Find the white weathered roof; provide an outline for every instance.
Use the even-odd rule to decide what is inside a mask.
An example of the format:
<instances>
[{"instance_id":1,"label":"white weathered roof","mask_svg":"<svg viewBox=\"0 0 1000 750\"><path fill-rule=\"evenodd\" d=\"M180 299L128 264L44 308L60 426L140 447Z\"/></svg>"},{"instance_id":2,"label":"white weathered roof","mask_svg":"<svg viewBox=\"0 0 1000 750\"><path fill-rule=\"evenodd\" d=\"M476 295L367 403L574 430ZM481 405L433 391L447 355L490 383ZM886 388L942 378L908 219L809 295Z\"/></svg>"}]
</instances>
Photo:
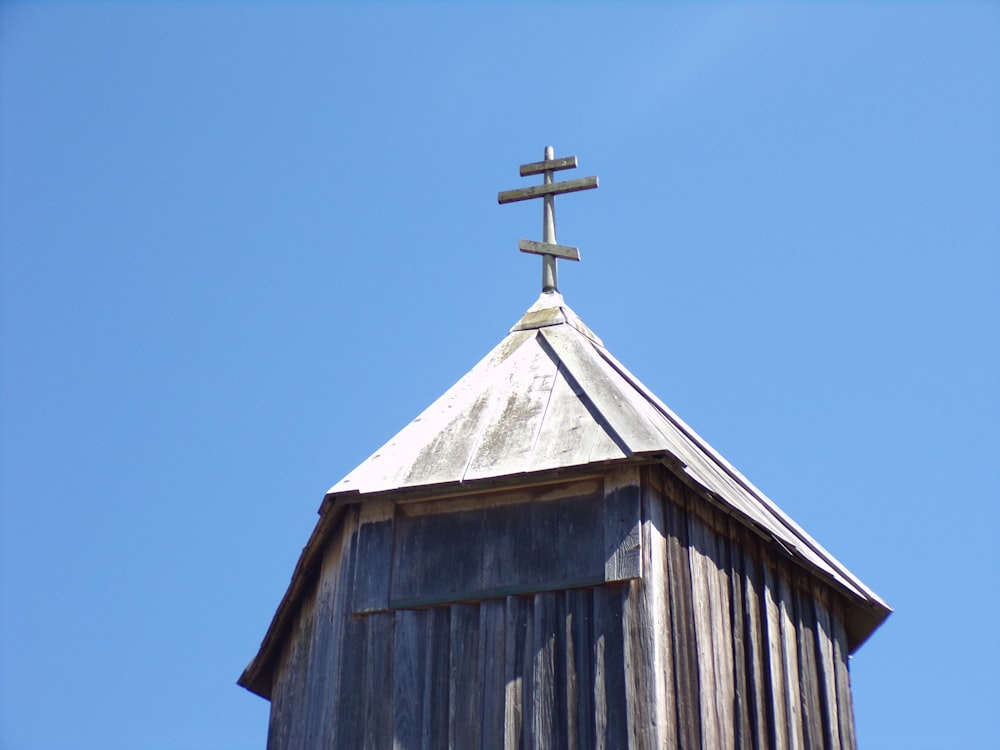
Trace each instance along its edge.
<instances>
[{"instance_id":1,"label":"white weathered roof","mask_svg":"<svg viewBox=\"0 0 1000 750\"><path fill-rule=\"evenodd\" d=\"M558 291L543 294L494 350L404 429L328 491L328 501L362 500L369 494L486 480L648 457L661 457L681 467L691 481L812 567L876 609L890 612L884 603L683 422L605 349L602 343L566 305Z\"/></svg>"}]
</instances>

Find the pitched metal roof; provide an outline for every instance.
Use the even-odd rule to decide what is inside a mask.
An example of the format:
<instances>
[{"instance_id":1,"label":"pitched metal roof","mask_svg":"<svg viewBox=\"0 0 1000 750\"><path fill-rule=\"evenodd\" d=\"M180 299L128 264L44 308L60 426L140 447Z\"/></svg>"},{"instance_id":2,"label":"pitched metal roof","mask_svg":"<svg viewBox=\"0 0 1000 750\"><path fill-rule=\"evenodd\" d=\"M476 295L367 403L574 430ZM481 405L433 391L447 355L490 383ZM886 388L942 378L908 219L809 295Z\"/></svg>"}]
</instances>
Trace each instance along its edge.
<instances>
[{"instance_id":1,"label":"pitched metal roof","mask_svg":"<svg viewBox=\"0 0 1000 750\"><path fill-rule=\"evenodd\" d=\"M451 485L648 457L668 459L671 466L681 466L688 479L709 495L868 606L876 626L891 612L887 605L716 452L606 350L600 339L572 312L558 292L545 292L515 325L508 335L475 367L398 434L328 491L327 499L339 503L358 501L370 494Z\"/></svg>"}]
</instances>

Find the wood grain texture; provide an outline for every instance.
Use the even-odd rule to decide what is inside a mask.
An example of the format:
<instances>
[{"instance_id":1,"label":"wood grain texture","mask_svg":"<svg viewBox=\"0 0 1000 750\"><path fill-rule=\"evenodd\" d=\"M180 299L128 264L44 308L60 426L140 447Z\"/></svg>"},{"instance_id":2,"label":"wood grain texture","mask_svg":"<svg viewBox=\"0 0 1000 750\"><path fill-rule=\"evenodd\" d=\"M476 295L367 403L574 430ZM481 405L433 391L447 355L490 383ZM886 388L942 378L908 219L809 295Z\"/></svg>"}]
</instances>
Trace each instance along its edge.
<instances>
[{"instance_id":1,"label":"wood grain texture","mask_svg":"<svg viewBox=\"0 0 1000 750\"><path fill-rule=\"evenodd\" d=\"M589 750L595 747L594 666L592 659L592 648L593 626L592 620L593 594L590 589L579 589L566 592L567 622L567 664L566 671L568 713L567 720L569 746Z\"/></svg>"},{"instance_id":2,"label":"wood grain texture","mask_svg":"<svg viewBox=\"0 0 1000 750\"><path fill-rule=\"evenodd\" d=\"M788 733L789 750L802 750L804 744L801 703L799 666L798 661L797 633L795 622L794 600L791 587L786 575L781 575L778 580L779 612L779 623L784 681L783 690Z\"/></svg>"},{"instance_id":3,"label":"wood grain texture","mask_svg":"<svg viewBox=\"0 0 1000 750\"><path fill-rule=\"evenodd\" d=\"M482 601L479 607L480 616L479 625L479 670L482 682L481 713L481 721L482 731L480 748L500 748L504 747L505 725L505 695L506 603L503 599Z\"/></svg>"},{"instance_id":4,"label":"wood grain texture","mask_svg":"<svg viewBox=\"0 0 1000 750\"><path fill-rule=\"evenodd\" d=\"M717 586L716 573L712 562L708 557L710 532L704 523L692 515L688 515L689 549L695 638L697 654L700 718L702 737L702 749L707 750L719 750L723 745L723 736L728 729L720 724L720 708L717 702L720 676L716 674L717 662L714 652L712 597L713 583Z\"/></svg>"},{"instance_id":5,"label":"wood grain texture","mask_svg":"<svg viewBox=\"0 0 1000 750\"><path fill-rule=\"evenodd\" d=\"M606 571L605 548L606 531L603 517L606 499L597 492L584 496L491 505L481 501L467 509L449 510L446 504L435 504L439 512L427 512L419 508L405 508L396 521L389 605L399 609L507 596L513 594L566 589L604 582ZM617 503L637 514L626 499Z\"/></svg>"},{"instance_id":6,"label":"wood grain texture","mask_svg":"<svg viewBox=\"0 0 1000 750\"><path fill-rule=\"evenodd\" d=\"M505 614L506 638L504 670L505 680L504 745L505 750L514 750L523 747L524 731L523 706L525 702L525 684L526 666L530 661L531 627L531 617L527 599L519 596L510 596L506 598Z\"/></svg>"},{"instance_id":7,"label":"wood grain texture","mask_svg":"<svg viewBox=\"0 0 1000 750\"><path fill-rule=\"evenodd\" d=\"M395 619L392 613L376 613L365 617L366 644L362 686L364 711L364 750L387 750L392 747L393 723L392 713L393 703L393 652L392 648Z\"/></svg>"},{"instance_id":8,"label":"wood grain texture","mask_svg":"<svg viewBox=\"0 0 1000 750\"><path fill-rule=\"evenodd\" d=\"M733 545L730 551L729 574L731 614L732 654L733 677L734 745L739 750L747 750L753 748L751 681L751 676L748 670L748 641L747 614L745 610L745 592L746 582L745 559L740 547Z\"/></svg>"},{"instance_id":9,"label":"wood grain texture","mask_svg":"<svg viewBox=\"0 0 1000 750\"><path fill-rule=\"evenodd\" d=\"M748 681L747 701L750 705L748 712L751 718L752 741L747 746L759 750L770 746L769 737L774 735L769 726L769 705L770 693L767 681L767 636L763 598L763 575L761 567L751 551L757 549L753 539L747 533L744 537L745 546L743 551L744 567L744 615L746 638L746 653Z\"/></svg>"},{"instance_id":10,"label":"wood grain texture","mask_svg":"<svg viewBox=\"0 0 1000 750\"><path fill-rule=\"evenodd\" d=\"M604 749L627 748L627 714L625 684L624 647L623 643L620 587L603 586L595 589L593 611L594 633L593 641L594 657L594 692L596 747Z\"/></svg>"},{"instance_id":11,"label":"wood grain texture","mask_svg":"<svg viewBox=\"0 0 1000 750\"><path fill-rule=\"evenodd\" d=\"M556 715L556 676L554 651L556 647L555 636L556 627L555 616L555 593L541 593L534 596L532 631L532 702L530 706L530 720L527 746L541 750L558 747L558 725Z\"/></svg>"},{"instance_id":12,"label":"wood grain texture","mask_svg":"<svg viewBox=\"0 0 1000 750\"><path fill-rule=\"evenodd\" d=\"M834 612L831 617L834 642L836 677L836 685L838 700L839 727L841 744L844 750L855 750L857 746L847 657L849 653L846 630L840 613Z\"/></svg>"},{"instance_id":13,"label":"wood grain texture","mask_svg":"<svg viewBox=\"0 0 1000 750\"><path fill-rule=\"evenodd\" d=\"M607 491L582 496L550 495L488 505L506 509L487 534L508 534L528 549L554 538L566 544L598 528L599 569L604 568L607 497L620 507L633 508L637 489L641 577L583 587L452 603L422 609L353 613L354 591L364 554L379 554L361 531L383 521L362 522L360 509L347 509L344 534L332 536L317 577L301 603L274 674L268 750L311 748L590 748L712 748L856 750L851 701L843 598L676 481L635 468L608 475ZM582 560L541 550L531 564L565 578ZM484 508L483 498L459 500L452 518ZM411 519L435 517L434 507L393 512ZM504 568L503 556L482 556L481 571ZM518 510L536 535L518 536Z\"/></svg>"},{"instance_id":14,"label":"wood grain texture","mask_svg":"<svg viewBox=\"0 0 1000 750\"><path fill-rule=\"evenodd\" d=\"M426 611L401 611L396 614L393 659L393 750L408 750L420 748L422 744L425 694L425 670Z\"/></svg>"},{"instance_id":15,"label":"wood grain texture","mask_svg":"<svg viewBox=\"0 0 1000 750\"><path fill-rule=\"evenodd\" d=\"M801 587L801 581L795 591L799 676L804 746L807 750L824 750L824 738L817 671L816 648L816 622L812 596Z\"/></svg>"},{"instance_id":16,"label":"wood grain texture","mask_svg":"<svg viewBox=\"0 0 1000 750\"><path fill-rule=\"evenodd\" d=\"M345 615L351 607L351 583L353 579L348 552L354 523L350 520L331 541L326 551L319 584L319 594L317 615L319 626L315 629L316 647L316 681L311 689L315 694L315 701L306 720L312 726L316 727L318 735L314 740L314 747L330 747L333 741L337 716L328 708L339 700L341 657L339 645L343 640Z\"/></svg>"},{"instance_id":17,"label":"wood grain texture","mask_svg":"<svg viewBox=\"0 0 1000 750\"><path fill-rule=\"evenodd\" d=\"M667 590L669 605L673 661L672 673L676 705L677 745L681 750L695 750L701 747L700 689L698 671L698 653L696 641L692 593L692 579L688 549L688 529L684 509L672 499L667 499L664 506L664 521L667 531ZM682 501L678 493L673 496Z\"/></svg>"},{"instance_id":18,"label":"wood grain texture","mask_svg":"<svg viewBox=\"0 0 1000 750\"><path fill-rule=\"evenodd\" d=\"M789 720L784 694L786 682L781 627L781 616L780 597L776 575L770 566L766 565L763 570L764 576L764 622L766 634L766 653L767 681L771 714L772 739L775 750L787 750L789 746Z\"/></svg>"},{"instance_id":19,"label":"wood grain texture","mask_svg":"<svg viewBox=\"0 0 1000 750\"><path fill-rule=\"evenodd\" d=\"M421 746L422 750L437 750L448 746L449 734L450 701L451 629L451 613L448 607L437 607L426 610L426 626L425 683L422 721L423 741Z\"/></svg>"},{"instance_id":20,"label":"wood grain texture","mask_svg":"<svg viewBox=\"0 0 1000 750\"><path fill-rule=\"evenodd\" d=\"M826 747L830 750L842 750L839 728L840 720L837 702L835 652L829 609L821 599L817 598L814 603L816 615L817 676L819 682L821 703L823 711L822 722Z\"/></svg>"},{"instance_id":21,"label":"wood grain texture","mask_svg":"<svg viewBox=\"0 0 1000 750\"><path fill-rule=\"evenodd\" d=\"M640 492L638 484L609 488L605 497L604 510L604 547L605 557L603 578L607 581L617 581L640 577L642 573L642 540L640 510Z\"/></svg>"},{"instance_id":22,"label":"wood grain texture","mask_svg":"<svg viewBox=\"0 0 1000 750\"><path fill-rule=\"evenodd\" d=\"M482 682L478 667L479 663L479 608L473 604L455 604L450 607L451 613L451 644L448 700L449 706L448 747L454 750L476 747L480 739Z\"/></svg>"}]
</instances>

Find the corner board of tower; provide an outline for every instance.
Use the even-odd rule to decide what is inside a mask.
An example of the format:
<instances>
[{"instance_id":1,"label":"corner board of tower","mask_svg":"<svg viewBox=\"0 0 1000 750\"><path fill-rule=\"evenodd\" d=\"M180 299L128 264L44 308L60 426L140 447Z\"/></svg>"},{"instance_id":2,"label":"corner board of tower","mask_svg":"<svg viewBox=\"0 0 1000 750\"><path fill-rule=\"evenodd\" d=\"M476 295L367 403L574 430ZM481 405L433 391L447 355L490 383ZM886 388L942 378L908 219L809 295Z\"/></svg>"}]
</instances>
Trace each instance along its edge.
<instances>
[{"instance_id":1,"label":"corner board of tower","mask_svg":"<svg viewBox=\"0 0 1000 750\"><path fill-rule=\"evenodd\" d=\"M851 750L856 747L848 658L891 613L887 605L700 437L605 348L601 340L569 307L558 290L557 260L580 260L579 249L555 243L555 196L599 187L597 176L553 182L554 172L577 167L576 156L557 157L550 146L541 161L521 165L521 176L541 175L543 183L500 192L499 203L542 198L542 241L520 239L518 248L542 258L541 295L485 357L418 416L326 493L318 520L258 651L238 683L271 702L268 750L312 748L817 748Z\"/></svg>"}]
</instances>

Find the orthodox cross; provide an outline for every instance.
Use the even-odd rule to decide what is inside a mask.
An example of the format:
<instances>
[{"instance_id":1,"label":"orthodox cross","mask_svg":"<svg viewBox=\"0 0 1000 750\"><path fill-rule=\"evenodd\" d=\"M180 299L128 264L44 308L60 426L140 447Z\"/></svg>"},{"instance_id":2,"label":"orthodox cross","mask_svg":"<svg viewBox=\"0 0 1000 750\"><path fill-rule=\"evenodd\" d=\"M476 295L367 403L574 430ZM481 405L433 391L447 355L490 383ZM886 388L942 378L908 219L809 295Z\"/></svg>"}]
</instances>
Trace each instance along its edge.
<instances>
[{"instance_id":1,"label":"orthodox cross","mask_svg":"<svg viewBox=\"0 0 1000 750\"><path fill-rule=\"evenodd\" d=\"M577 167L577 156L555 159L553 147L549 146L545 148L543 161L520 165L520 173L522 177L541 173L545 176L543 184L524 188L500 192L498 196L498 203L502 204L543 197L543 242L538 242L522 239L517 240L521 252L543 255L542 274L543 291L557 291L556 258L562 258L567 260L580 261L579 248L556 244L554 200L555 195L597 188L599 184L596 176L588 177L553 183L553 172Z\"/></svg>"}]
</instances>

